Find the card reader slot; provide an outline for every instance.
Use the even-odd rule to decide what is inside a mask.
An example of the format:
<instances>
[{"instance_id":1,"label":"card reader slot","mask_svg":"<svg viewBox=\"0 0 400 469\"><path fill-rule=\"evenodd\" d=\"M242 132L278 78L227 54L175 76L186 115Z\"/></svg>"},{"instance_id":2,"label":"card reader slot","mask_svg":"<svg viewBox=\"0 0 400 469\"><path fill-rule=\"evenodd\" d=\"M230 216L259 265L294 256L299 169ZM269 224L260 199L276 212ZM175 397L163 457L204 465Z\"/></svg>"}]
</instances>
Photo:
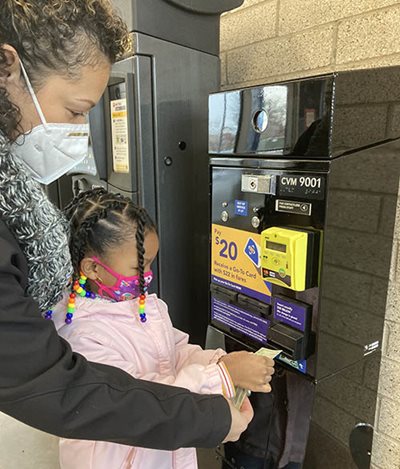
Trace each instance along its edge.
<instances>
[{"instance_id":1,"label":"card reader slot","mask_svg":"<svg viewBox=\"0 0 400 469\"><path fill-rule=\"evenodd\" d=\"M306 279L306 284L307 288L313 287L318 285L319 281L318 277L319 271L319 259L320 237L320 233L315 231L309 231L308 241L309 245L307 251L307 256Z\"/></svg>"}]
</instances>

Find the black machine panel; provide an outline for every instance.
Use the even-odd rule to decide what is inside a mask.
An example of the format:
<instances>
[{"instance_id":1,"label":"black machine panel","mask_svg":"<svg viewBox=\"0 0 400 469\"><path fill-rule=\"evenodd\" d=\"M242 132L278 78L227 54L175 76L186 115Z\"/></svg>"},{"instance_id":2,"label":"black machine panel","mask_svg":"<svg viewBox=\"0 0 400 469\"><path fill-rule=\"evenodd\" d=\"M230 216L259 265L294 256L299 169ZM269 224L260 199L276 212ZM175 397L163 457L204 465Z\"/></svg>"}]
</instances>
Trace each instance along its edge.
<instances>
[{"instance_id":1,"label":"black machine panel","mask_svg":"<svg viewBox=\"0 0 400 469\"><path fill-rule=\"evenodd\" d=\"M328 175L328 164L323 171L321 166L304 173L295 169L256 169L215 166L212 170L212 263L211 267L212 281L212 324L254 348L267 344L276 348L285 350L285 357L289 360L296 360L304 373L315 375L312 362L307 369L305 360L314 353L314 333L311 327L312 309L318 305L297 300L295 291L284 287L287 281L300 283L308 281L310 286L317 286L319 282L319 270L321 235L323 229L326 201L325 188ZM317 178L322 188L317 198L313 192L310 199L306 191L299 195L286 194L287 181L294 182L296 178L307 181ZM309 269L302 269L295 265L293 257L299 253L289 252L293 239L296 243L298 235L307 240L312 249L303 259ZM228 303L235 306L235 315L224 304L229 295ZM272 278L264 275L269 268L273 274ZM251 187L252 180L256 181L257 187L254 191ZM272 238L279 241L271 241L267 239L272 231ZM280 227L291 228L285 234ZM269 179L269 187L261 186Z\"/></svg>"},{"instance_id":2,"label":"black machine panel","mask_svg":"<svg viewBox=\"0 0 400 469\"><path fill-rule=\"evenodd\" d=\"M124 18L131 31L139 32L166 41L215 55L219 54L219 24L220 14L240 6L244 0L187 0L112 0L116 7L124 13Z\"/></svg>"},{"instance_id":3,"label":"black machine panel","mask_svg":"<svg viewBox=\"0 0 400 469\"><path fill-rule=\"evenodd\" d=\"M365 70L339 73L318 77L279 83L212 94L209 99L209 152L214 155L257 157L314 158L318 159L335 157L374 144L399 137L400 131L393 120L392 108L400 98L398 91L400 83L400 78L396 67L383 69Z\"/></svg>"},{"instance_id":4,"label":"black machine panel","mask_svg":"<svg viewBox=\"0 0 400 469\"><path fill-rule=\"evenodd\" d=\"M282 351L276 359L276 374L272 383L272 395L251 397L257 416L237 445L240 449L257 445L257 452L280 467L290 462L307 469L369 467L376 402L385 308L388 289L400 170L400 132L393 113L400 100L398 89L400 69L394 68L349 72L214 94L209 99L209 148L211 155L211 226L210 315L209 338L224 343L227 351L246 349L254 351L263 346Z\"/></svg>"}]
</instances>

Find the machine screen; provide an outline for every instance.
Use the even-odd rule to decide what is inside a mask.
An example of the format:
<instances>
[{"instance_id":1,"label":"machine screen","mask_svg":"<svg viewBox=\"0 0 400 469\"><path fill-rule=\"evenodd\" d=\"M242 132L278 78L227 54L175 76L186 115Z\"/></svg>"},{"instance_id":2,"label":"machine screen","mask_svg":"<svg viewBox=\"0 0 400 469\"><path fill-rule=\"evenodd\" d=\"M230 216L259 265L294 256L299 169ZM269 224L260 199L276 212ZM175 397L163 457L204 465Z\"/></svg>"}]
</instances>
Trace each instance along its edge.
<instances>
[{"instance_id":1,"label":"machine screen","mask_svg":"<svg viewBox=\"0 0 400 469\"><path fill-rule=\"evenodd\" d=\"M269 249L276 250L274 251L286 252L286 245L269 241L266 241L266 248Z\"/></svg>"}]
</instances>

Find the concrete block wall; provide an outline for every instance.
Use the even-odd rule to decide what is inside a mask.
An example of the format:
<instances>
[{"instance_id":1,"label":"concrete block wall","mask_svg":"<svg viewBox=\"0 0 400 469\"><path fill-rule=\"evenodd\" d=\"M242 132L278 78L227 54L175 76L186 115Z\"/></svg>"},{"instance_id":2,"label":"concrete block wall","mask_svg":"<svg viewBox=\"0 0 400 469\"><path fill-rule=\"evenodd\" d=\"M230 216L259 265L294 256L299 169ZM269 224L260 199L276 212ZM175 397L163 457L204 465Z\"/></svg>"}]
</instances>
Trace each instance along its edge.
<instances>
[{"instance_id":1,"label":"concrete block wall","mask_svg":"<svg viewBox=\"0 0 400 469\"><path fill-rule=\"evenodd\" d=\"M385 0L245 0L243 6L223 16L221 24L221 76L223 90L315 75L338 70L370 68L400 64L400 1ZM373 451L372 457L374 469L391 469L400 468L400 253L400 205L399 201L395 240L393 247L390 289L386 305L385 328ZM391 132L400 125L400 110L398 105L391 108L391 128L385 130ZM389 95L398 97L399 90L382 90L384 100L377 98L377 102L391 100ZM380 129L370 129L372 133Z\"/></svg>"},{"instance_id":2,"label":"concrete block wall","mask_svg":"<svg viewBox=\"0 0 400 469\"><path fill-rule=\"evenodd\" d=\"M369 68L380 66L400 64L400 1L391 0L245 0L243 6L222 16L221 35L222 82L224 88L230 88L318 74L338 69Z\"/></svg>"}]
</instances>

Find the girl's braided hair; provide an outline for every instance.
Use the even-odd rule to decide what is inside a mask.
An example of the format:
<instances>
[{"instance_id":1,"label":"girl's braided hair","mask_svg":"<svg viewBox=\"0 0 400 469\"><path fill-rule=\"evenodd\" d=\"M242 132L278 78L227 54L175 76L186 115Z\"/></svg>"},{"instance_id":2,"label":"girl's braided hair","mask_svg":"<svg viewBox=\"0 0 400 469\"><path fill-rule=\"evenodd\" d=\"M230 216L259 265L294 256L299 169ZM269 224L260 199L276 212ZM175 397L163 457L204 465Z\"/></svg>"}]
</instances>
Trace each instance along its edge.
<instances>
[{"instance_id":1,"label":"girl's braided hair","mask_svg":"<svg viewBox=\"0 0 400 469\"><path fill-rule=\"evenodd\" d=\"M150 231L156 232L156 227L146 210L134 204L132 200L117 193L111 193L102 188L98 188L83 192L76 196L63 211L70 223L70 249L73 268L76 276L80 275L80 263L88 252L93 252L99 257L105 256L107 251L130 239L135 235L138 255L139 284L141 294L145 293L144 264L144 242L145 234ZM136 232L132 228L136 224Z\"/></svg>"}]
</instances>

